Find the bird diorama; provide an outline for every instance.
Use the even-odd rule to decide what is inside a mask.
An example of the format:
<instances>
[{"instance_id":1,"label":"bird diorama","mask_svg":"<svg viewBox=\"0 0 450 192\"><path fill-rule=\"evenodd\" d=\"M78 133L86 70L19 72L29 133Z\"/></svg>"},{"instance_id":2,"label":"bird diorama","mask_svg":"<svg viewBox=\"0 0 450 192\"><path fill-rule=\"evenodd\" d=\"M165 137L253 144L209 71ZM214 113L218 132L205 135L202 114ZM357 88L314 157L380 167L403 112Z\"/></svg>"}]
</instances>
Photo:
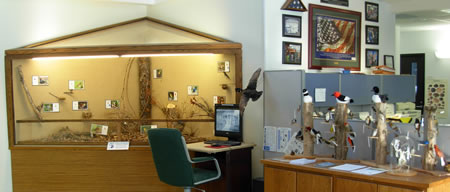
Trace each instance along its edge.
<instances>
[{"instance_id":1,"label":"bird diorama","mask_svg":"<svg viewBox=\"0 0 450 192\"><path fill-rule=\"evenodd\" d=\"M261 72L261 68L258 68L253 74L251 77L247 86L245 89L236 89L237 92L242 92L242 96L241 96L239 105L241 114L242 116L244 112L249 100L255 101L259 99L261 96L263 92L264 91L258 91L256 90L257 86L257 81L259 77Z\"/></svg>"}]
</instances>

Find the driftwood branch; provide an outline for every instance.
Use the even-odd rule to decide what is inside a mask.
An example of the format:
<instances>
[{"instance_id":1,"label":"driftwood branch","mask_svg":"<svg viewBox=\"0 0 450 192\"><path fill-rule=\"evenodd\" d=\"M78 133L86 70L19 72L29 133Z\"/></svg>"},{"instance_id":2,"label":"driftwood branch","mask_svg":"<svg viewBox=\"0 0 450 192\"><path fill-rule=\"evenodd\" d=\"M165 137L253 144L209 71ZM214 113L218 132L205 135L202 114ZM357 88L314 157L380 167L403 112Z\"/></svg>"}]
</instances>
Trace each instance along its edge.
<instances>
[{"instance_id":1,"label":"driftwood branch","mask_svg":"<svg viewBox=\"0 0 450 192\"><path fill-rule=\"evenodd\" d=\"M313 118L314 104L312 103L304 103L303 106L302 112L303 122L302 131L304 139L303 144L303 155L310 156L314 155L314 144L315 138L311 135L307 129L307 127L311 128L308 130L312 130L314 128L313 125Z\"/></svg>"},{"instance_id":2,"label":"driftwood branch","mask_svg":"<svg viewBox=\"0 0 450 192\"><path fill-rule=\"evenodd\" d=\"M437 123L436 116L436 107L425 106L425 115L426 129L426 133L427 139L429 143L426 147L424 153L422 164L423 165L423 169L428 170L434 170L435 162L436 162L435 155L433 150L435 143L436 145L437 132L436 127Z\"/></svg>"},{"instance_id":3,"label":"driftwood branch","mask_svg":"<svg viewBox=\"0 0 450 192\"><path fill-rule=\"evenodd\" d=\"M337 103L335 114L336 114L335 123L336 130L335 134L337 146L335 148L335 159L340 160L345 160L347 157L348 148L347 147L347 132L345 124L347 121L347 104L339 103Z\"/></svg>"},{"instance_id":4,"label":"driftwood branch","mask_svg":"<svg viewBox=\"0 0 450 192\"><path fill-rule=\"evenodd\" d=\"M386 103L376 103L375 106L376 110L377 124L377 132L378 138L376 142L376 156L375 160L377 165L382 165L386 164L387 160L386 161L387 151L387 138L386 119L385 115L386 107Z\"/></svg>"},{"instance_id":5,"label":"driftwood branch","mask_svg":"<svg viewBox=\"0 0 450 192\"><path fill-rule=\"evenodd\" d=\"M23 89L24 89L27 96L29 102L32 106L32 108L38 118L38 119L42 120L42 115L41 117L40 110L42 108L38 108L35 104L29 91L29 90L25 84L24 80L24 76L22 70L22 65L19 65L17 68L19 75L20 81L22 85Z\"/></svg>"}]
</instances>

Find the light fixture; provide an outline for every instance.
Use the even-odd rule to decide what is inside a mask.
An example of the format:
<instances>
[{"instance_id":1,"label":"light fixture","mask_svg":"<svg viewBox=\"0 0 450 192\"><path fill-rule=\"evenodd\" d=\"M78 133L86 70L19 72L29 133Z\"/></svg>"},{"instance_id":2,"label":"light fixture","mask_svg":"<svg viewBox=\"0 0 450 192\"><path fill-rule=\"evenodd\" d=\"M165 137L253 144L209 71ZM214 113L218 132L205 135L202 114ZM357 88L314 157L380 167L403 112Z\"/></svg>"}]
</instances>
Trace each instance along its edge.
<instances>
[{"instance_id":1,"label":"light fixture","mask_svg":"<svg viewBox=\"0 0 450 192\"><path fill-rule=\"evenodd\" d=\"M209 55L213 55L213 53L176 53L172 54L168 53L170 54L128 54L120 56L122 57L154 57L171 56L196 56Z\"/></svg>"},{"instance_id":2,"label":"light fixture","mask_svg":"<svg viewBox=\"0 0 450 192\"><path fill-rule=\"evenodd\" d=\"M445 10L441 10L441 12L448 13L450 14L450 9L443 9Z\"/></svg>"},{"instance_id":3,"label":"light fixture","mask_svg":"<svg viewBox=\"0 0 450 192\"><path fill-rule=\"evenodd\" d=\"M91 55L89 56L65 56L47 57L35 57L31 59L34 60L54 60L71 59L88 59L105 58L117 58L120 56L118 55Z\"/></svg>"},{"instance_id":4,"label":"light fixture","mask_svg":"<svg viewBox=\"0 0 450 192\"><path fill-rule=\"evenodd\" d=\"M446 50L440 49L435 51L435 56L440 59L449 59L450 57L450 50Z\"/></svg>"}]
</instances>

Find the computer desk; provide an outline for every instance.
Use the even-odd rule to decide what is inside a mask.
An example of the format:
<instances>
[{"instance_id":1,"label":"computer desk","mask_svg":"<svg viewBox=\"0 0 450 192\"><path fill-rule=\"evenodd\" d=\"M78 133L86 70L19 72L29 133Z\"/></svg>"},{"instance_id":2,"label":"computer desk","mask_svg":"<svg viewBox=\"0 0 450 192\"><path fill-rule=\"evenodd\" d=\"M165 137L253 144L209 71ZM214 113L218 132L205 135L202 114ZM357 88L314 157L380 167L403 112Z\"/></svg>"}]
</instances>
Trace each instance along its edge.
<instances>
[{"instance_id":1,"label":"computer desk","mask_svg":"<svg viewBox=\"0 0 450 192\"><path fill-rule=\"evenodd\" d=\"M218 160L222 175L220 179L215 181L200 185L199 188L204 189L207 191L222 192L247 192L251 191L251 183L252 179L251 172L251 151L255 145L255 144L242 143L241 145L222 148L208 148L209 144L205 144L202 142L187 144L187 147L190 152L191 157L212 156ZM211 162L207 163L201 163L195 164L195 166L214 170L216 166Z\"/></svg>"}]
</instances>

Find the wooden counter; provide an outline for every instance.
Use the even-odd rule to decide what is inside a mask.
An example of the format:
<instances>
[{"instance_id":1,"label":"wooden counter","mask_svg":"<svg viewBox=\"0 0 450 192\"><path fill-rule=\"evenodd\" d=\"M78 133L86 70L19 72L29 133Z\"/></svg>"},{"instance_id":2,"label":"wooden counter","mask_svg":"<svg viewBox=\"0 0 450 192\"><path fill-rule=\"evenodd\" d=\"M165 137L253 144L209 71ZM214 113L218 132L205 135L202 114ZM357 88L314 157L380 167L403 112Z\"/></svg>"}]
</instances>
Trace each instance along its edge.
<instances>
[{"instance_id":1,"label":"wooden counter","mask_svg":"<svg viewBox=\"0 0 450 192\"><path fill-rule=\"evenodd\" d=\"M438 177L420 173L415 176L409 177L405 177L393 176L385 173L369 176L349 172L333 170L326 168L315 168L314 164L306 165L294 165L284 162L273 160L261 160L264 165L264 184L265 192L306 192L310 191L319 192L357 192L361 191L368 192L414 192L418 191L431 192L450 192L450 177Z\"/></svg>"}]
</instances>

